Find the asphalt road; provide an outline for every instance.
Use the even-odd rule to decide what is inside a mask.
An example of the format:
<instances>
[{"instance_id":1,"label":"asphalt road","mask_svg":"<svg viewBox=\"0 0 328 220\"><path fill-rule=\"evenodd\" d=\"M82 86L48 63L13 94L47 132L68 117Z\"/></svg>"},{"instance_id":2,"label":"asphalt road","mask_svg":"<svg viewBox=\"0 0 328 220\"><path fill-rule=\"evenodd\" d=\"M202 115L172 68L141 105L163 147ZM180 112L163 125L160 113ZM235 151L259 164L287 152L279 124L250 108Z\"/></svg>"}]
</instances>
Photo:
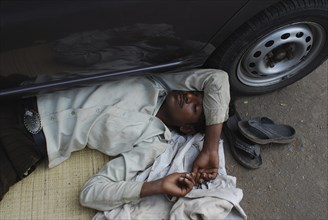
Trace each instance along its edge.
<instances>
[{"instance_id":1,"label":"asphalt road","mask_svg":"<svg viewBox=\"0 0 328 220\"><path fill-rule=\"evenodd\" d=\"M275 144L263 145L261 154L263 163L259 169L251 170L241 167L232 157L226 145L226 164L228 173L237 177L237 187L243 189L244 195L241 205L250 219L296 219L300 220L321 219L328 219L328 181L327 130L327 90L328 60L305 78L281 90L266 95L249 97L239 97L236 103L238 112L244 120L259 116L269 117L277 123L292 125L296 129L297 135L296 140L290 144L280 145Z\"/></svg>"}]
</instances>

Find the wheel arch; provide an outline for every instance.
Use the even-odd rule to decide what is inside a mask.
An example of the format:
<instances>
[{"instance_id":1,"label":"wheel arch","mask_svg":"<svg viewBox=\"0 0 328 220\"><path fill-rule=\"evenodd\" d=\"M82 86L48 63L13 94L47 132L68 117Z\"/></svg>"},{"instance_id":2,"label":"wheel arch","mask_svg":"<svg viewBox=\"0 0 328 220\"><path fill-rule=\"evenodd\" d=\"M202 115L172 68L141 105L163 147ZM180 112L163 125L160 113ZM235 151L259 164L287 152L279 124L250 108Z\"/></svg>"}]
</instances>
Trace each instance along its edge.
<instances>
[{"instance_id":1,"label":"wheel arch","mask_svg":"<svg viewBox=\"0 0 328 220\"><path fill-rule=\"evenodd\" d=\"M263 11L267 8L283 0L272 0L264 1L259 4L257 0L250 0L219 30L218 30L210 40L209 43L210 44L217 48L224 43L224 41L228 39L230 36L232 34L241 27L248 21Z\"/></svg>"}]
</instances>

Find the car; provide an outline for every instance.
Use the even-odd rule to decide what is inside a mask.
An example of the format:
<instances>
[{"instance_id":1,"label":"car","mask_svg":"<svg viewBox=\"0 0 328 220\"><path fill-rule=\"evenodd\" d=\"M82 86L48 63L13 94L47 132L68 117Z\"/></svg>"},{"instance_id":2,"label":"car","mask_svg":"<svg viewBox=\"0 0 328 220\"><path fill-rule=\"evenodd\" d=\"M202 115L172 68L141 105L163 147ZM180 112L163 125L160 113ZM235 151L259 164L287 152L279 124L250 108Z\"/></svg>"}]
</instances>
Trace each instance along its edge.
<instances>
[{"instance_id":1,"label":"car","mask_svg":"<svg viewBox=\"0 0 328 220\"><path fill-rule=\"evenodd\" d=\"M5 65L6 56L22 49L26 49L46 44L47 51L53 55L55 61L62 67L61 72L71 73L59 78L51 71L43 71L43 80L36 83L6 85L0 91L0 98L4 98L29 95L97 82L131 76L199 68L215 68L225 70L229 75L231 90L237 94L257 95L274 91L294 83L308 74L325 61L328 55L327 41L328 29L328 0L267 0L263 1L253 0L172 0L102 1L65 1L33 0L29 1L3 0L0 5L1 49L1 66ZM2 68L0 75L11 75L10 68Z\"/></svg>"}]
</instances>

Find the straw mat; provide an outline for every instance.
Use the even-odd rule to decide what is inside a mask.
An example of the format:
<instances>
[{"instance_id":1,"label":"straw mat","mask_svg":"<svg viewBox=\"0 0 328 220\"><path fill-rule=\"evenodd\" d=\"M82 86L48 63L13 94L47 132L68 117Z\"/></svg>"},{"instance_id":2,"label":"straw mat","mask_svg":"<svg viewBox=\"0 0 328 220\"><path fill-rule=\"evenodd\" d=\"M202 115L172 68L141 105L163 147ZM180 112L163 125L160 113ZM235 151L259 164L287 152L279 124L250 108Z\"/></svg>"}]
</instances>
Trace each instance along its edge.
<instances>
[{"instance_id":1,"label":"straw mat","mask_svg":"<svg viewBox=\"0 0 328 220\"><path fill-rule=\"evenodd\" d=\"M95 174L110 158L94 150L86 149L81 151L73 153L70 159L56 167L51 169L47 167L47 160L43 161L31 175L14 185L4 197L0 204L0 219L40 219L44 220L49 219L91 219L94 215L96 211L80 206L79 201L79 193L81 188L88 178ZM49 45L46 44L37 46L8 52L0 53L0 75L8 75L16 73L23 73L32 76L45 73L54 73L69 69L65 66L56 64L51 55L51 50Z\"/></svg>"},{"instance_id":2,"label":"straw mat","mask_svg":"<svg viewBox=\"0 0 328 220\"><path fill-rule=\"evenodd\" d=\"M80 206L79 201L79 194L80 190L89 177L95 174L110 158L94 150L87 149L85 150L73 153L69 160L54 168L50 169L47 166L47 161L42 162L39 166L31 175L14 185L5 196L0 203L0 219L76 219L91 219L96 211Z\"/></svg>"}]
</instances>

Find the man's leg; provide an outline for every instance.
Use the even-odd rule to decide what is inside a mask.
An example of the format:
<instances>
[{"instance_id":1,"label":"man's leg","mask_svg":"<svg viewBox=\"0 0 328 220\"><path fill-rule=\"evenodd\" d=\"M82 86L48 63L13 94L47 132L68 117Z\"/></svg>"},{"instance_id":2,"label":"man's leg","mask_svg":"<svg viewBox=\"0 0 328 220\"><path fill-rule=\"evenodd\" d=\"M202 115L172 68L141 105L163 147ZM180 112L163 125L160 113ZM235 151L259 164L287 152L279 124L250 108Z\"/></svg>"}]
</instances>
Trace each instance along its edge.
<instances>
[{"instance_id":1,"label":"man's leg","mask_svg":"<svg viewBox=\"0 0 328 220\"><path fill-rule=\"evenodd\" d=\"M20 101L9 101L3 102L3 106L0 110L0 143L1 147L0 178L1 187L0 192L3 193L0 198L7 192L9 187L28 175L34 170L37 163L43 159L46 155L42 155L40 154L31 134L25 129L23 122L23 110Z\"/></svg>"},{"instance_id":2,"label":"man's leg","mask_svg":"<svg viewBox=\"0 0 328 220\"><path fill-rule=\"evenodd\" d=\"M17 176L16 172L6 154L1 143L0 144L0 201L1 201L5 193L8 192L10 186L14 185L19 179Z\"/></svg>"}]
</instances>

